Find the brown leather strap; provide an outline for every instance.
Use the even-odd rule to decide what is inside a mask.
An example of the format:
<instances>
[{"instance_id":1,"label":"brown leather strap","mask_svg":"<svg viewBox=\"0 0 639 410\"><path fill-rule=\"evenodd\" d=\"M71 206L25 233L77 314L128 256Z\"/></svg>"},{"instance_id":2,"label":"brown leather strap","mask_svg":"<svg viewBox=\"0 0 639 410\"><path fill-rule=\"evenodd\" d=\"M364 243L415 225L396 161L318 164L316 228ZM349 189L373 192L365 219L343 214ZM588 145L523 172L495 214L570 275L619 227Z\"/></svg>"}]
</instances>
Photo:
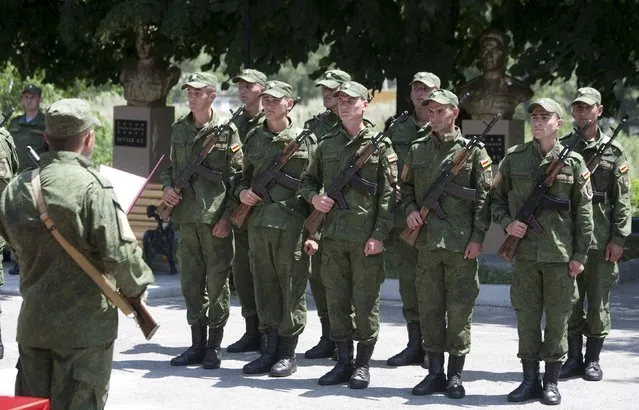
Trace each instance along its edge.
<instances>
[{"instance_id":1,"label":"brown leather strap","mask_svg":"<svg viewBox=\"0 0 639 410\"><path fill-rule=\"evenodd\" d=\"M32 179L31 181L35 199L40 213L40 218L50 232L56 240L69 255L96 284L104 295L122 311L127 316L134 314L133 309L130 304L117 290L111 281L108 280L105 275L98 271L92 263L79 251L64 238L57 228L54 222L48 215L46 203L42 194L39 168L32 171Z\"/></svg>"}]
</instances>

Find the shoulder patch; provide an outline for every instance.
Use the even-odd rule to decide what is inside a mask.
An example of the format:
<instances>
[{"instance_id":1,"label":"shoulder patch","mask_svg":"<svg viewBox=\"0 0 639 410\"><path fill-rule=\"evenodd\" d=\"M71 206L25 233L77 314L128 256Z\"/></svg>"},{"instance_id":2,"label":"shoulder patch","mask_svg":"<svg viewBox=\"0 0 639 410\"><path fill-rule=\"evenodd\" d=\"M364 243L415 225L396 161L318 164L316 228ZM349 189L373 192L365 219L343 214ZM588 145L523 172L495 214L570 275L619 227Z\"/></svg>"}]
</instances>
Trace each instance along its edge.
<instances>
[{"instance_id":1,"label":"shoulder patch","mask_svg":"<svg viewBox=\"0 0 639 410\"><path fill-rule=\"evenodd\" d=\"M585 181L589 180L591 175L589 170L587 169L581 173L582 180L583 179Z\"/></svg>"},{"instance_id":2,"label":"shoulder patch","mask_svg":"<svg viewBox=\"0 0 639 410\"><path fill-rule=\"evenodd\" d=\"M397 161L398 159L397 155L394 153L390 153L392 154L387 155L387 159L389 163L392 163Z\"/></svg>"},{"instance_id":3,"label":"shoulder patch","mask_svg":"<svg viewBox=\"0 0 639 410\"><path fill-rule=\"evenodd\" d=\"M628 163L625 163L620 166L619 171L622 174L628 173L629 167Z\"/></svg>"},{"instance_id":4,"label":"shoulder patch","mask_svg":"<svg viewBox=\"0 0 639 410\"><path fill-rule=\"evenodd\" d=\"M481 159L480 163L483 169L484 168L485 168L492 164L492 160L489 158L487 158L482 160Z\"/></svg>"},{"instance_id":5,"label":"shoulder patch","mask_svg":"<svg viewBox=\"0 0 639 410\"><path fill-rule=\"evenodd\" d=\"M239 143L232 143L230 147L231 152L235 153L236 152L241 148Z\"/></svg>"}]
</instances>

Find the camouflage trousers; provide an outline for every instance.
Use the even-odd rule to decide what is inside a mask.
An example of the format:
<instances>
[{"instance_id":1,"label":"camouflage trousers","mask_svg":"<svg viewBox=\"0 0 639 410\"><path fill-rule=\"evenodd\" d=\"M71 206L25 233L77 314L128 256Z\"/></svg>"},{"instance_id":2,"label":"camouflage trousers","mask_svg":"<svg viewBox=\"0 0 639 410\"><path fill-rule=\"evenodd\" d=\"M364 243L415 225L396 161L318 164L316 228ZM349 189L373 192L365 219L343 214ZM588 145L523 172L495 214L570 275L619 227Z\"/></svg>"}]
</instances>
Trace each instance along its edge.
<instances>
[{"instance_id":1,"label":"camouflage trousers","mask_svg":"<svg viewBox=\"0 0 639 410\"><path fill-rule=\"evenodd\" d=\"M15 391L15 396L24 396L50 398L52 410L83 410L104 409L107 398L112 365L113 351L113 342L107 344L85 348L64 348L44 349L31 347L19 344L19 355Z\"/></svg>"},{"instance_id":2,"label":"camouflage trousers","mask_svg":"<svg viewBox=\"0 0 639 410\"><path fill-rule=\"evenodd\" d=\"M215 328L225 326L229 316L230 295L229 280L233 258L233 235L223 238L214 237L211 233L212 225L199 223L197 224L181 224L177 253L181 268L181 286L185 301L187 316L187 321L190 326L207 326Z\"/></svg>"},{"instance_id":3,"label":"camouflage trousers","mask_svg":"<svg viewBox=\"0 0 639 410\"><path fill-rule=\"evenodd\" d=\"M326 295L326 290L321 277L321 266L322 262L321 255L321 251L319 251L311 257L311 272L309 278L309 283L311 291L316 307L319 318L324 318L328 317L328 309Z\"/></svg>"},{"instance_id":4,"label":"camouflage trousers","mask_svg":"<svg viewBox=\"0 0 639 410\"><path fill-rule=\"evenodd\" d=\"M403 228L395 228L392 233L393 241L394 258L398 271L400 296L402 301L402 313L407 323L420 321L416 281L416 269L418 257L418 249L407 244L398 236Z\"/></svg>"},{"instance_id":5,"label":"camouflage trousers","mask_svg":"<svg viewBox=\"0 0 639 410\"><path fill-rule=\"evenodd\" d=\"M241 306L242 317L246 318L257 316L253 278L249 258L249 247L248 230L245 228L234 228L234 259L232 268L233 274L233 280L238 299Z\"/></svg>"},{"instance_id":6,"label":"camouflage trousers","mask_svg":"<svg viewBox=\"0 0 639 410\"><path fill-rule=\"evenodd\" d=\"M568 335L584 335L588 337L603 338L609 335L611 322L609 304L611 291L618 278L618 264L606 261L603 250L589 250L588 255L588 260L582 273L577 277L578 299L574 305L568 323ZM587 311L584 311L584 302L587 298Z\"/></svg>"},{"instance_id":7,"label":"camouflage trousers","mask_svg":"<svg viewBox=\"0 0 639 410\"><path fill-rule=\"evenodd\" d=\"M510 296L512 305L516 313L519 342L518 358L551 362L563 361L567 353L567 335L568 321L573 305L577 298L576 280L568 274L568 262L548 263L532 261L515 260ZM541 328L543 314L545 314L545 328L543 338Z\"/></svg>"},{"instance_id":8,"label":"camouflage trousers","mask_svg":"<svg viewBox=\"0 0 639 410\"><path fill-rule=\"evenodd\" d=\"M364 255L364 242L355 242L332 238L323 238L321 246L322 256L322 266L321 270L322 280L326 289L329 318L331 326L330 333L331 339L335 341L346 341L353 340L369 344L376 343L379 332L379 306L380 286L384 279L385 274L384 263L384 253L368 257Z\"/></svg>"},{"instance_id":9,"label":"camouflage trousers","mask_svg":"<svg viewBox=\"0 0 639 410\"><path fill-rule=\"evenodd\" d=\"M265 227L249 227L249 243L251 267L254 277L256 303L260 326L260 330L277 329L280 336L298 336L304 329L307 317L305 288L307 284L309 268L309 259L302 249L302 220L299 221L299 230L291 227L285 230Z\"/></svg>"},{"instance_id":10,"label":"camouflage trousers","mask_svg":"<svg viewBox=\"0 0 639 410\"><path fill-rule=\"evenodd\" d=\"M477 260L465 259L462 253L445 249L430 250L420 249L416 272L416 280L417 296L419 303L420 325L422 329L423 347L426 352L442 353L447 352L455 356L461 356L469 353L471 345L471 324L475 301L479 293L478 264Z\"/></svg>"}]
</instances>

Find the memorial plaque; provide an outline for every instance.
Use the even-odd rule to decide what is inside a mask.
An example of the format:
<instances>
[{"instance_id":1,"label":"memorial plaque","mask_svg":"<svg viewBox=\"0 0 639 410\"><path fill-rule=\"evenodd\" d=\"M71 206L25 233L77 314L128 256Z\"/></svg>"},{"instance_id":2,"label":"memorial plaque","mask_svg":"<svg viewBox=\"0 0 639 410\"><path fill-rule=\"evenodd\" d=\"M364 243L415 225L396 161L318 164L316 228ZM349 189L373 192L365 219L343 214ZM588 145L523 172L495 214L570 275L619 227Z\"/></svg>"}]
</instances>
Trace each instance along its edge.
<instances>
[{"instance_id":1,"label":"memorial plaque","mask_svg":"<svg viewBox=\"0 0 639 410\"><path fill-rule=\"evenodd\" d=\"M147 121L141 120L119 119L114 119L114 145L119 146L136 147L143 148L147 147Z\"/></svg>"},{"instance_id":2,"label":"memorial plaque","mask_svg":"<svg viewBox=\"0 0 639 410\"><path fill-rule=\"evenodd\" d=\"M482 141L488 154L492 160L493 164L498 164L502 160L505 155L506 150L505 143L505 135L486 135ZM466 134L465 137L469 139L478 135Z\"/></svg>"}]
</instances>

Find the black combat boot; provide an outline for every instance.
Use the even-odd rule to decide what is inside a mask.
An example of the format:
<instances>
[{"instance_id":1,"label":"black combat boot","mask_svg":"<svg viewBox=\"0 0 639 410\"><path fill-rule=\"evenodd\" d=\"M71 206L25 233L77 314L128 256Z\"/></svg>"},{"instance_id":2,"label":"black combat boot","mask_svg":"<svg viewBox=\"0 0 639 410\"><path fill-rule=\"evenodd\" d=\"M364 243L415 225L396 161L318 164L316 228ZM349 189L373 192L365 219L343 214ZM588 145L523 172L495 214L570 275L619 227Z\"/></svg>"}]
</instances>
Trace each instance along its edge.
<instances>
[{"instance_id":1,"label":"black combat boot","mask_svg":"<svg viewBox=\"0 0 639 410\"><path fill-rule=\"evenodd\" d=\"M18 263L16 262L14 266L8 271L9 275L19 275L20 273L20 268Z\"/></svg>"},{"instance_id":2,"label":"black combat boot","mask_svg":"<svg viewBox=\"0 0 639 410\"><path fill-rule=\"evenodd\" d=\"M335 350L335 344L330 338L330 323L328 317L320 317L321 326L322 330L322 334L318 344L313 347L305 352L305 357L308 359L331 358Z\"/></svg>"},{"instance_id":3,"label":"black combat boot","mask_svg":"<svg viewBox=\"0 0 639 410\"><path fill-rule=\"evenodd\" d=\"M599 358L604 342L604 338L592 338L588 337L586 343L585 366L584 379L590 381L601 381L603 376L601 368L599 364Z\"/></svg>"},{"instance_id":4,"label":"black combat boot","mask_svg":"<svg viewBox=\"0 0 639 410\"><path fill-rule=\"evenodd\" d=\"M206 351L207 339L206 332L207 328L204 326L191 326L192 344L188 349L178 356L170 360L171 366L184 366L198 364L202 364Z\"/></svg>"},{"instance_id":5,"label":"black combat boot","mask_svg":"<svg viewBox=\"0 0 639 410\"><path fill-rule=\"evenodd\" d=\"M558 389L558 381L561 370L562 364L561 362L545 362L545 369L543 381L543 392L542 403L549 405L557 405L561 403L561 395Z\"/></svg>"},{"instance_id":6,"label":"black combat boot","mask_svg":"<svg viewBox=\"0 0 639 410\"><path fill-rule=\"evenodd\" d=\"M568 357L561 370L559 378L562 379L584 375L584 363L582 351L583 343L583 339L581 334L577 335L568 335Z\"/></svg>"},{"instance_id":7,"label":"black combat boot","mask_svg":"<svg viewBox=\"0 0 639 410\"><path fill-rule=\"evenodd\" d=\"M295 351L298 341L298 336L287 336L289 337L279 336L278 355L278 360L270 369L269 376L274 377L286 377L291 375L297 371L297 368Z\"/></svg>"},{"instance_id":8,"label":"black combat boot","mask_svg":"<svg viewBox=\"0 0 639 410\"><path fill-rule=\"evenodd\" d=\"M278 338L277 329L269 329L265 331L266 337L266 345L264 353L254 361L246 364L243 368L243 372L246 374L259 374L268 373L273 365L278 361Z\"/></svg>"},{"instance_id":9,"label":"black combat boot","mask_svg":"<svg viewBox=\"0 0 639 410\"><path fill-rule=\"evenodd\" d=\"M357 349L357 354L354 366L354 371L349 381L349 387L353 389L362 389L367 388L370 382L370 374L369 370L370 362L375 346L374 344L365 344L361 342L358 342Z\"/></svg>"},{"instance_id":10,"label":"black combat boot","mask_svg":"<svg viewBox=\"0 0 639 410\"><path fill-rule=\"evenodd\" d=\"M454 356L449 354L448 366L447 370L448 380L446 391L447 398L460 399L465 397L465 390L462 383L462 377L465 360L465 356Z\"/></svg>"},{"instance_id":11,"label":"black combat boot","mask_svg":"<svg viewBox=\"0 0 639 410\"><path fill-rule=\"evenodd\" d=\"M206 347L206 353L203 360L203 368L208 369L215 369L219 368L221 363L220 356L220 348L223 336L224 330L223 326L216 328L209 328L209 332L208 341Z\"/></svg>"},{"instance_id":12,"label":"black combat boot","mask_svg":"<svg viewBox=\"0 0 639 410\"><path fill-rule=\"evenodd\" d=\"M528 400L541 398L542 394L542 388L540 380L539 361L533 360L522 359L523 376L523 380L521 384L506 397L509 402L523 402Z\"/></svg>"},{"instance_id":13,"label":"black combat boot","mask_svg":"<svg viewBox=\"0 0 639 410\"><path fill-rule=\"evenodd\" d=\"M327 373L318 379L318 385L335 385L344 383L349 381L354 371L353 361L354 351L354 346L353 341L336 342L337 347L338 357L336 365Z\"/></svg>"},{"instance_id":14,"label":"black combat boot","mask_svg":"<svg viewBox=\"0 0 639 410\"><path fill-rule=\"evenodd\" d=\"M412 395L428 395L439 392L445 392L447 388L447 383L446 376L443 369L444 363L444 354L440 353L428 352L429 372L427 376L418 384L412 389Z\"/></svg>"},{"instance_id":15,"label":"black combat boot","mask_svg":"<svg viewBox=\"0 0 639 410\"><path fill-rule=\"evenodd\" d=\"M255 351L260 351L261 341L261 335L259 331L259 321L256 314L245 319L246 329L245 334L237 341L227 346L227 352L231 353L235 353Z\"/></svg>"},{"instance_id":16,"label":"black combat boot","mask_svg":"<svg viewBox=\"0 0 639 410\"><path fill-rule=\"evenodd\" d=\"M415 364L423 364L425 352L423 351L422 344L422 334L419 322L410 322L407 324L408 336L408 343L406 348L399 353L393 356L387 360L387 365L392 366L405 366Z\"/></svg>"}]
</instances>

